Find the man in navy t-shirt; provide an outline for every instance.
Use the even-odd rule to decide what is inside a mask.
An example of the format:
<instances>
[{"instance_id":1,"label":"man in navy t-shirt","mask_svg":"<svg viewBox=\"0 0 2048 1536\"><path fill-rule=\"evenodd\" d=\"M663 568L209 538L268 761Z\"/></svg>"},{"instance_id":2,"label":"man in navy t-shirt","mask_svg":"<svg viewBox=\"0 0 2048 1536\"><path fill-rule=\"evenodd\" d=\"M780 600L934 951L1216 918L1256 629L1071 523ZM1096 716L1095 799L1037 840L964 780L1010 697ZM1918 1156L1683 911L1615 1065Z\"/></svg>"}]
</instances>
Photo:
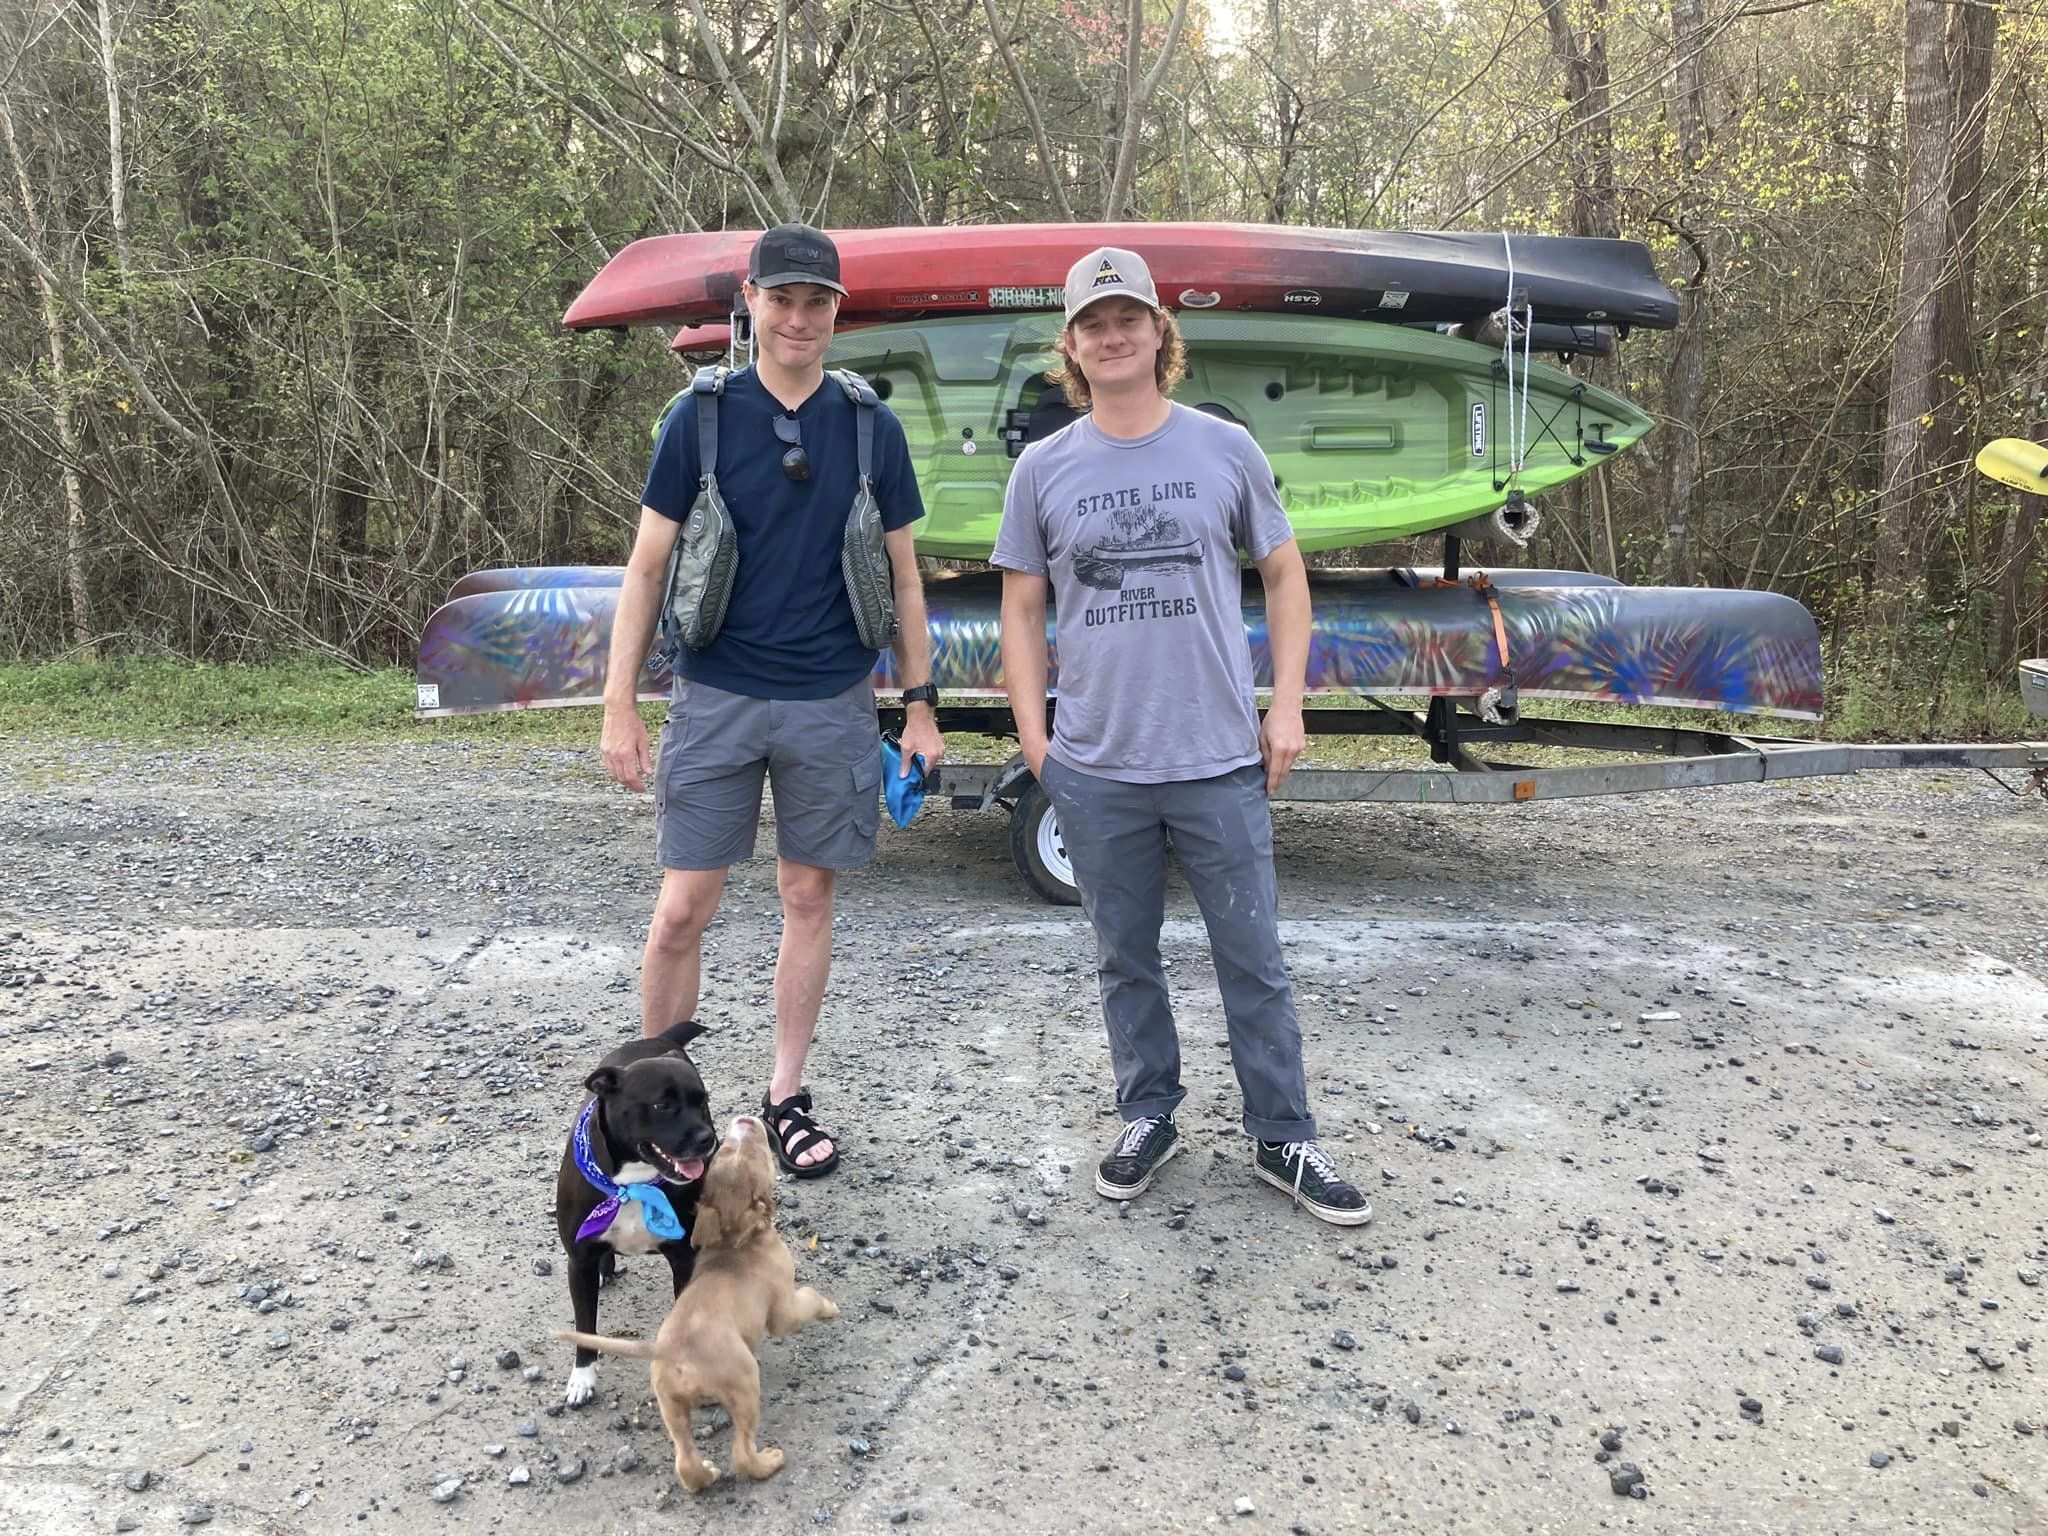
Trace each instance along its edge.
<instances>
[{"instance_id":1,"label":"man in navy t-shirt","mask_svg":"<svg viewBox=\"0 0 2048 1536\"><path fill-rule=\"evenodd\" d=\"M871 674L879 654L861 643L841 567L842 540L857 488L857 406L823 368L843 289L833 242L808 225L786 224L764 233L754 250L745 292L756 335L757 363L730 375L718 404L716 478L738 534L738 573L722 627L704 648L683 651L657 761L634 702L634 687L654 634L670 553L700 486L697 396L686 395L664 423L647 480L638 533L622 584L608 671L601 750L609 776L637 792L654 782L663 880L643 958L642 1029L651 1037L694 1015L699 993L702 935L717 908L729 864L752 855L764 778L774 794L783 931L775 975L776 1058L762 1108L783 1166L798 1177L818 1177L838 1165L839 1149L815 1121L803 1072L830 967L835 873L870 861L878 828L881 763ZM893 651L905 688L904 764L917 754L936 767L945 750L936 723L926 612L910 528L924 513L901 425L885 406L874 410L873 490L882 515L900 629Z\"/></svg>"}]
</instances>

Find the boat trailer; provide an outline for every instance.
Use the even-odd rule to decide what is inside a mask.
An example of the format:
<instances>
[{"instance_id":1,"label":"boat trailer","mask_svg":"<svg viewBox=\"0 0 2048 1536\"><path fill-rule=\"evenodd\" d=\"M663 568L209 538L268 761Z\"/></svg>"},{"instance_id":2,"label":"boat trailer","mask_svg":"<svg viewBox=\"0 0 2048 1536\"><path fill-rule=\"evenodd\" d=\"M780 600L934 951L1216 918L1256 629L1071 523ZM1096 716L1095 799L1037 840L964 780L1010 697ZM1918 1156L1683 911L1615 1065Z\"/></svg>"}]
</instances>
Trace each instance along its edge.
<instances>
[{"instance_id":1,"label":"boat trailer","mask_svg":"<svg viewBox=\"0 0 2048 1536\"><path fill-rule=\"evenodd\" d=\"M1474 712L1441 698L1418 710L1375 701L1374 708L1307 708L1303 716L1309 735L1409 737L1427 744L1432 764L1426 767L1338 769L1297 766L1272 796L1279 802L1497 805L1833 776L1868 770L1976 769L2016 795L2040 794L2048 801L2048 740L1998 744L1909 743L1897 744L1834 743L1692 728L1522 717L1510 723L1488 724ZM935 793L956 809L984 811L1000 806L1010 812L1012 862L1040 896L1059 905L1079 902L1072 871L1051 807L1020 753L1001 763L946 763ZM941 730L1014 738L1015 722L1005 707L968 705L940 708ZM1529 766L1495 754L1514 745L1620 754L1628 759L1567 766ZM885 706L880 712L886 728L900 731L903 711ZM2001 772L2025 776L2021 788L2005 781Z\"/></svg>"}]
</instances>

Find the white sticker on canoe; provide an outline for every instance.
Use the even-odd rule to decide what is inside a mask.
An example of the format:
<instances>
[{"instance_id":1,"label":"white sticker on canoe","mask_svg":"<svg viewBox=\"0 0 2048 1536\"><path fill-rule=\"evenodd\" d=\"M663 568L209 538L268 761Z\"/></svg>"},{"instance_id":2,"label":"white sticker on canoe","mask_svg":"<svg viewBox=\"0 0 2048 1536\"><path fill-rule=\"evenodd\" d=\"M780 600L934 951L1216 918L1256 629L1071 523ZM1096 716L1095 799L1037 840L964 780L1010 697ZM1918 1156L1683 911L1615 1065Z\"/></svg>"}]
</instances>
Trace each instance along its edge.
<instances>
[{"instance_id":1,"label":"white sticker on canoe","mask_svg":"<svg viewBox=\"0 0 2048 1536\"><path fill-rule=\"evenodd\" d=\"M1384 290L1381 297L1380 308L1398 310L1404 308L1410 296L1408 292L1397 290Z\"/></svg>"},{"instance_id":2,"label":"white sticker on canoe","mask_svg":"<svg viewBox=\"0 0 2048 1536\"><path fill-rule=\"evenodd\" d=\"M991 287L988 291L988 306L992 309L1058 309L1064 306L1064 288L1049 286L1027 286L1023 287Z\"/></svg>"},{"instance_id":3,"label":"white sticker on canoe","mask_svg":"<svg viewBox=\"0 0 2048 1536\"><path fill-rule=\"evenodd\" d=\"M416 708L421 710L438 709L440 705L438 684L418 683L416 687L417 700Z\"/></svg>"},{"instance_id":4,"label":"white sticker on canoe","mask_svg":"<svg viewBox=\"0 0 2048 1536\"><path fill-rule=\"evenodd\" d=\"M1475 458L1482 458L1486 452L1487 432L1487 409L1484 402L1473 402L1471 409L1471 455Z\"/></svg>"},{"instance_id":5,"label":"white sticker on canoe","mask_svg":"<svg viewBox=\"0 0 2048 1536\"><path fill-rule=\"evenodd\" d=\"M1219 292L1184 289L1178 296L1179 303L1187 308L1205 309L1217 306L1220 302L1221 296Z\"/></svg>"}]
</instances>

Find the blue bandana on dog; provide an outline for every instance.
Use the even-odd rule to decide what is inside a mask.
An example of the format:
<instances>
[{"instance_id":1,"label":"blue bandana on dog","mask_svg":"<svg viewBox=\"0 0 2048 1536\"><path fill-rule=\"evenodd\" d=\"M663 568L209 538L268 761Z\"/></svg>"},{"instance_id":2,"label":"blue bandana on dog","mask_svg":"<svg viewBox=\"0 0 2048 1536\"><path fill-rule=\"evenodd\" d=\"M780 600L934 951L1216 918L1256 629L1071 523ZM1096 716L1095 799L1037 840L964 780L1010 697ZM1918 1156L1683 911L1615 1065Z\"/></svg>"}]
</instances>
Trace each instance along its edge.
<instances>
[{"instance_id":1,"label":"blue bandana on dog","mask_svg":"<svg viewBox=\"0 0 2048 1536\"><path fill-rule=\"evenodd\" d=\"M680 1241L687 1234L669 1199L656 1181L621 1185L607 1176L598 1164L591 1149L591 1127L599 1101L592 1099L584 1108L575 1127L572 1144L574 1164L592 1187L605 1197L577 1229L578 1242L604 1234L629 1202L640 1205L644 1226L653 1237L666 1241Z\"/></svg>"}]
</instances>

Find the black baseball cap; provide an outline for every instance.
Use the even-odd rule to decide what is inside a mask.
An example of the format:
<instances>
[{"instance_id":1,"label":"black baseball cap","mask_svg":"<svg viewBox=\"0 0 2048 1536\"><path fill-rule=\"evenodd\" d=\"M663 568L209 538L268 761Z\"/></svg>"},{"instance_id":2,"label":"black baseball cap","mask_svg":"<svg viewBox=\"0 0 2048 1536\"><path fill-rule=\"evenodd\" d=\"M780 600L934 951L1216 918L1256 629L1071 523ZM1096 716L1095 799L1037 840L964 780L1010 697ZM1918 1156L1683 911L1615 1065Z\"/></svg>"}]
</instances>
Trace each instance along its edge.
<instances>
[{"instance_id":1,"label":"black baseball cap","mask_svg":"<svg viewBox=\"0 0 2048 1536\"><path fill-rule=\"evenodd\" d=\"M749 281L764 289L800 283L814 283L844 296L848 293L840 280L839 254L830 237L814 227L799 223L783 223L764 232L754 246L749 265Z\"/></svg>"}]
</instances>

